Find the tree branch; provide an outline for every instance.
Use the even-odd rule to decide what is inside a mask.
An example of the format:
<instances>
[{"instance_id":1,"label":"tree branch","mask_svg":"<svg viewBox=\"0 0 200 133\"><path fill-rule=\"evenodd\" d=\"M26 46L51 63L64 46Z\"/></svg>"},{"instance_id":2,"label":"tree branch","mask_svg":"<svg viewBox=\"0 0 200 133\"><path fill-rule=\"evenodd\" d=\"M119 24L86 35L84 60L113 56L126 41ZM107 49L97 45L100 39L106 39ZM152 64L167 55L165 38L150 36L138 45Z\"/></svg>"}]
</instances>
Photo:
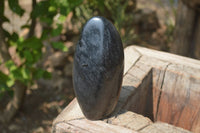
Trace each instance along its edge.
<instances>
[{"instance_id":1,"label":"tree branch","mask_svg":"<svg viewBox=\"0 0 200 133\"><path fill-rule=\"evenodd\" d=\"M22 105L26 90L26 86L19 81L16 81L14 87L14 94L13 98L7 105L5 110L4 111L0 116L0 121L2 121L4 123L9 122L15 115L21 106Z\"/></svg>"},{"instance_id":2,"label":"tree branch","mask_svg":"<svg viewBox=\"0 0 200 133\"><path fill-rule=\"evenodd\" d=\"M32 17L30 29L27 37L28 38L32 37L34 34L34 32L36 24L36 18L34 17ZM32 11L33 11L36 5L36 0L32 0Z\"/></svg>"},{"instance_id":3,"label":"tree branch","mask_svg":"<svg viewBox=\"0 0 200 133\"><path fill-rule=\"evenodd\" d=\"M8 45L5 40L4 32L2 26L2 22L0 22L0 50L1 62L3 63L11 59L11 57L8 51Z\"/></svg>"}]
</instances>

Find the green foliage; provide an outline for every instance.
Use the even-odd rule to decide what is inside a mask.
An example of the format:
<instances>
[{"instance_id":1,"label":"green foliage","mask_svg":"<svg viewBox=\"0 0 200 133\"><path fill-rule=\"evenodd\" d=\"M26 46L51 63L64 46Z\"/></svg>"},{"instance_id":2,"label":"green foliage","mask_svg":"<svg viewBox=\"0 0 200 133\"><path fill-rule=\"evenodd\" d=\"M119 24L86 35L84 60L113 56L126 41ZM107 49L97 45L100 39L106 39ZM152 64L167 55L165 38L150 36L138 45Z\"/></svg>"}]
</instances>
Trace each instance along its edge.
<instances>
[{"instance_id":1,"label":"green foliage","mask_svg":"<svg viewBox=\"0 0 200 133\"><path fill-rule=\"evenodd\" d=\"M12 11L20 16L22 16L23 15L25 11L20 7L18 0L8 0L8 2L9 6Z\"/></svg>"},{"instance_id":2,"label":"green foliage","mask_svg":"<svg viewBox=\"0 0 200 133\"><path fill-rule=\"evenodd\" d=\"M13 59L9 60L4 63L6 67L9 71L9 74L4 74L6 73L0 71L0 98L4 93L6 91L10 91L16 81L19 81L25 85L28 86L32 84L34 80L41 78L47 79L51 78L51 74L45 70L41 68L36 67L37 62L42 58L42 48L44 47L43 42L47 40L48 41L53 37L60 35L62 32L63 27L62 26L69 12L73 11L75 7L81 4L84 0L44 0L36 3L36 4L32 11L29 20L38 19L44 26L41 37L37 37L33 35L27 38L21 37L15 32L11 34L4 29L4 33L5 39L9 47L15 47L16 49L17 56L19 56L21 63L17 65ZM18 0L8 0L8 4L11 10L17 15L22 16L26 11L20 7ZM0 20L1 24L5 22L10 22L4 15L4 0L1 0L0 3L1 6L0 11ZM52 42L52 47L59 50L66 51L68 50L66 46L61 42ZM26 28L30 29L31 25L28 23L20 28ZM59 16L57 20L53 19L57 16Z\"/></svg>"},{"instance_id":3,"label":"green foliage","mask_svg":"<svg viewBox=\"0 0 200 133\"><path fill-rule=\"evenodd\" d=\"M0 77L1 81L0 79L0 84L3 84L9 79L8 76L0 71Z\"/></svg>"},{"instance_id":4,"label":"green foliage","mask_svg":"<svg viewBox=\"0 0 200 133\"><path fill-rule=\"evenodd\" d=\"M62 30L62 25L61 24L57 24L57 28L53 29L52 34L52 36L57 36L61 34Z\"/></svg>"},{"instance_id":5,"label":"green foliage","mask_svg":"<svg viewBox=\"0 0 200 133\"><path fill-rule=\"evenodd\" d=\"M7 92L11 90L9 87L9 84L13 84L8 82L10 81L10 80L8 75L7 75L0 71L0 98L3 96L4 92Z\"/></svg>"},{"instance_id":6,"label":"green foliage","mask_svg":"<svg viewBox=\"0 0 200 133\"><path fill-rule=\"evenodd\" d=\"M135 36L133 27L132 29L131 27L130 29L131 25L133 18L134 20L133 15L134 8L132 6L132 11L128 12L126 12L128 8L128 2L132 1L130 0L107 0L109 1L101 0L85 0L83 5L78 6L75 10L75 14L80 22L84 24L88 19L94 16L103 16L111 21L115 26L119 32L122 38L122 40L124 43L128 43L128 39L129 40ZM121 32L122 30L127 32Z\"/></svg>"},{"instance_id":7,"label":"green foliage","mask_svg":"<svg viewBox=\"0 0 200 133\"><path fill-rule=\"evenodd\" d=\"M56 49L61 50L65 52L67 52L67 50L68 50L62 42L52 42L52 46Z\"/></svg>"}]
</instances>

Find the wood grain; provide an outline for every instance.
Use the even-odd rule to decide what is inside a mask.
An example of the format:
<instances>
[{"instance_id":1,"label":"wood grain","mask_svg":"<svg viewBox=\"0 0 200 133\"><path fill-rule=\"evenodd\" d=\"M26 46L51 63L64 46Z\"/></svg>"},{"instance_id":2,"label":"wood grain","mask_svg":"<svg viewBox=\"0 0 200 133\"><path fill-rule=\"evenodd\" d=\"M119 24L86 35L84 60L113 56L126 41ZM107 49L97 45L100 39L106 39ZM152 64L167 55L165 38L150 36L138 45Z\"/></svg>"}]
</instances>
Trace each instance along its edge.
<instances>
[{"instance_id":1,"label":"wood grain","mask_svg":"<svg viewBox=\"0 0 200 133\"><path fill-rule=\"evenodd\" d=\"M126 74L129 69L138 61L141 56L141 55L135 48L131 47L127 47L124 51L125 64L124 69L124 74ZM135 53L133 54L128 54L130 53Z\"/></svg>"},{"instance_id":2,"label":"wood grain","mask_svg":"<svg viewBox=\"0 0 200 133\"><path fill-rule=\"evenodd\" d=\"M54 121L53 126L53 132L57 133L60 132L129 132L155 133L160 132L168 132L187 133L191 131L195 133L200 133L200 103L199 105L200 97L200 61L176 55L140 47L136 46L129 46L125 51L125 68L122 88L117 106L111 116L103 120L97 121L90 121L85 119L75 98L58 116Z\"/></svg>"},{"instance_id":3,"label":"wood grain","mask_svg":"<svg viewBox=\"0 0 200 133\"><path fill-rule=\"evenodd\" d=\"M169 124L160 122L156 122L156 123L150 125L140 131L142 133L190 133L190 132L181 128L176 127Z\"/></svg>"},{"instance_id":4,"label":"wood grain","mask_svg":"<svg viewBox=\"0 0 200 133\"><path fill-rule=\"evenodd\" d=\"M107 119L106 118L106 122L108 122L110 124L116 125L137 131L144 128L149 125L152 124L152 121L148 118L141 115L139 115L130 111L123 111L125 112L120 112L120 113L114 116Z\"/></svg>"},{"instance_id":5,"label":"wood grain","mask_svg":"<svg viewBox=\"0 0 200 133\"><path fill-rule=\"evenodd\" d=\"M73 120L68 122L68 123L77 127L81 129L83 129L90 132L99 133L109 133L107 132L112 133L137 133L137 132L123 127L110 124L108 124L102 121L92 121L85 119L82 119L78 120Z\"/></svg>"},{"instance_id":6,"label":"wood grain","mask_svg":"<svg viewBox=\"0 0 200 133\"><path fill-rule=\"evenodd\" d=\"M100 121L92 121L86 119L86 118L84 119L78 119L69 121L64 123L65 122L57 123L55 126L55 128L53 132L58 133L64 133L69 132L69 133L73 132L77 133L108 133L106 132L113 133L138 133L137 131L131 130L130 129L119 126L114 125L105 123L106 122Z\"/></svg>"},{"instance_id":7,"label":"wood grain","mask_svg":"<svg viewBox=\"0 0 200 133\"><path fill-rule=\"evenodd\" d=\"M200 97L200 70L197 70L190 67L173 64L170 64L167 69L164 80L160 101L157 120L158 120L172 124L176 126L182 127L186 129L190 130L194 132L200 132L200 120L200 103L199 105Z\"/></svg>"}]
</instances>

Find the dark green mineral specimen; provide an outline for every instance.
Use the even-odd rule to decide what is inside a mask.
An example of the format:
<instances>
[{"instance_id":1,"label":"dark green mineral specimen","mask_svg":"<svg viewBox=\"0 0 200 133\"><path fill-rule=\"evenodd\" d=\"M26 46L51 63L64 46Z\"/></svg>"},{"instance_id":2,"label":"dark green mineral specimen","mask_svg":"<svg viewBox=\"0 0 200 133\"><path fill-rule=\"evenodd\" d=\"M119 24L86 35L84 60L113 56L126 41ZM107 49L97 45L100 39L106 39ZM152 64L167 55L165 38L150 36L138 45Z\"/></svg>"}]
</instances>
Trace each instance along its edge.
<instances>
[{"instance_id":1,"label":"dark green mineral specimen","mask_svg":"<svg viewBox=\"0 0 200 133\"><path fill-rule=\"evenodd\" d=\"M114 109L117 103L120 93L123 75L124 63L124 55L122 43L120 36L113 24L106 19L102 17L93 17L86 23L82 31L81 37L77 44L74 58L73 75L73 83L76 96L83 113L88 119L95 120L104 118L110 114Z\"/></svg>"}]
</instances>

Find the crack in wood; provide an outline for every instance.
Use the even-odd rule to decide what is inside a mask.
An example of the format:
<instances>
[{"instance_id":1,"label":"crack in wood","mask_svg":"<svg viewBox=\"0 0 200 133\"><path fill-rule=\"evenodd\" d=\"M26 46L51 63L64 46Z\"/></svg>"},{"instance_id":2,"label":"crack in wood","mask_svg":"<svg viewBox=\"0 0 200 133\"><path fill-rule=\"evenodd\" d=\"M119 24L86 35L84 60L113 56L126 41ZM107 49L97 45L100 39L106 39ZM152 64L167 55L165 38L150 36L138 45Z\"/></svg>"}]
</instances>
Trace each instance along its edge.
<instances>
[{"instance_id":1,"label":"crack in wood","mask_svg":"<svg viewBox=\"0 0 200 133\"><path fill-rule=\"evenodd\" d=\"M137 130L139 132L145 128L151 125L151 123L149 123L149 124L143 127L141 127L141 128Z\"/></svg>"},{"instance_id":2,"label":"crack in wood","mask_svg":"<svg viewBox=\"0 0 200 133\"><path fill-rule=\"evenodd\" d=\"M164 70L163 78L162 79L161 86L159 90L160 90L157 104L156 110L156 114L155 121L157 121L158 112L161 98L163 86L165 78L165 76L167 69L169 66L170 65L172 64L170 63L168 64L167 64Z\"/></svg>"}]
</instances>

